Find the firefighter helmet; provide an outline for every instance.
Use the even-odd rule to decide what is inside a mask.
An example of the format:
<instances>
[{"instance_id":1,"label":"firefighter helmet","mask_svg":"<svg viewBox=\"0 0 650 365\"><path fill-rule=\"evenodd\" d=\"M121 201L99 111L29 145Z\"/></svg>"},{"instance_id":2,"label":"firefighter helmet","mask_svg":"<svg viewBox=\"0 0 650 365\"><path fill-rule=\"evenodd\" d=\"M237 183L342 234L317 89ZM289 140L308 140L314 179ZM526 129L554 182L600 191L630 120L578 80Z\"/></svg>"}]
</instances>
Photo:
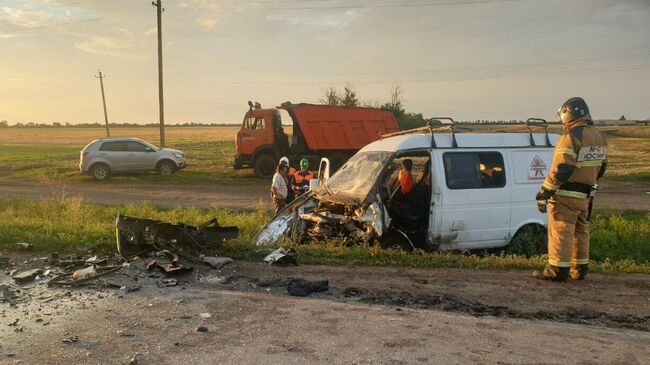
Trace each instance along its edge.
<instances>
[{"instance_id":1,"label":"firefighter helmet","mask_svg":"<svg viewBox=\"0 0 650 365\"><path fill-rule=\"evenodd\" d=\"M591 120L590 112L587 104L583 98L577 97L572 97L563 104L558 111L558 115L563 123L568 123L577 120L584 119Z\"/></svg>"}]
</instances>

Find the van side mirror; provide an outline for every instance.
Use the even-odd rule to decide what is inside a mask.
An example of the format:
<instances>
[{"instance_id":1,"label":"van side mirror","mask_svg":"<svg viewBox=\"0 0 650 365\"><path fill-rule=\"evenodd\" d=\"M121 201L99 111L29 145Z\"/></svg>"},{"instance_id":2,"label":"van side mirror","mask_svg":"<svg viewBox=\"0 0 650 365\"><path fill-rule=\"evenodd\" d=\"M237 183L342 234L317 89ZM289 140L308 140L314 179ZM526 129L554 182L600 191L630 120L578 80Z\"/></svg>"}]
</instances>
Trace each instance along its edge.
<instances>
[{"instance_id":1,"label":"van side mirror","mask_svg":"<svg viewBox=\"0 0 650 365\"><path fill-rule=\"evenodd\" d=\"M320 183L323 183L329 179L330 175L330 162L328 158L324 157L320 160L318 172L318 176L320 180Z\"/></svg>"}]
</instances>

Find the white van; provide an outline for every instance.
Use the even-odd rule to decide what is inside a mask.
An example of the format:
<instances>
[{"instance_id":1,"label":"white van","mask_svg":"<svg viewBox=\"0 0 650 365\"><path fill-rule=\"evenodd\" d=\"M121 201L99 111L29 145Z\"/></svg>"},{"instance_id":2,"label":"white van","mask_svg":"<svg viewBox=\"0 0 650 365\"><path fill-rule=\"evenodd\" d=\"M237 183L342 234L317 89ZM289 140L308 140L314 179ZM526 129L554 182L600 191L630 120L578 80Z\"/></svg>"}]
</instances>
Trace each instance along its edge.
<instances>
[{"instance_id":1,"label":"white van","mask_svg":"<svg viewBox=\"0 0 650 365\"><path fill-rule=\"evenodd\" d=\"M444 250L498 248L506 246L525 234L528 241L533 233L538 238L533 249L541 253L546 249L544 235L548 217L537 210L535 196L552 165L553 147L559 136L546 133L455 133L453 126L447 134L435 128L426 127L386 135L380 140L367 145L355 155L335 174L315 190L302 196L276 215L256 236L254 243L259 245L273 243L283 239L304 243L333 239L338 239L353 243L377 243L384 247L400 247L405 249ZM412 162L413 187L409 193L403 194L397 177L400 166L408 159Z\"/></svg>"}]
</instances>

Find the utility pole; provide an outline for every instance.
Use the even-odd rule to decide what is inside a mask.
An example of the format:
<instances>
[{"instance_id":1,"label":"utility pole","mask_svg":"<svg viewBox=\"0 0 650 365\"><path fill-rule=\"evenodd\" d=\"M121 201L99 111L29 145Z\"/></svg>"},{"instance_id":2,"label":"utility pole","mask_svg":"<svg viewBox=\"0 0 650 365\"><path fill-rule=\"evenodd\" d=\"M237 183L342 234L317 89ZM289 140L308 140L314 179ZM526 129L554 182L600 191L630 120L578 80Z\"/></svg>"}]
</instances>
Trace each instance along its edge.
<instances>
[{"instance_id":1,"label":"utility pole","mask_svg":"<svg viewBox=\"0 0 650 365\"><path fill-rule=\"evenodd\" d=\"M158 46L158 71L159 93L159 108L160 130L160 147L164 149L165 143L164 118L164 109L163 86L163 75L162 52L162 13L164 10L162 7L162 0L155 0L157 1L152 1L152 5L157 8L157 24Z\"/></svg>"},{"instance_id":2,"label":"utility pole","mask_svg":"<svg viewBox=\"0 0 650 365\"><path fill-rule=\"evenodd\" d=\"M110 137L109 125L106 106L105 96L103 84L103 80L106 76L102 74L101 70L98 69L98 75L94 76L100 80L100 85L102 96L103 108L105 120L106 132L107 137Z\"/></svg>"}]
</instances>

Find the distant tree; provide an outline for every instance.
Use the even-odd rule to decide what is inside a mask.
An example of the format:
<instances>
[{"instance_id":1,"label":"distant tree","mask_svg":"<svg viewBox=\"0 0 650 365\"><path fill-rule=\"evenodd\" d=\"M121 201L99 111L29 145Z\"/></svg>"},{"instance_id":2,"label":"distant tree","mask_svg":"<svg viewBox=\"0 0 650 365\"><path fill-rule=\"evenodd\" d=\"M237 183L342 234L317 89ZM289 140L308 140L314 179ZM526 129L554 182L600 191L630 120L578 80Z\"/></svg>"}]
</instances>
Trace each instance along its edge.
<instances>
[{"instance_id":1,"label":"distant tree","mask_svg":"<svg viewBox=\"0 0 650 365\"><path fill-rule=\"evenodd\" d=\"M323 92L323 98L319 99L321 104L330 105L340 105L341 99L338 94L338 91L333 87L329 87L331 88L324 89Z\"/></svg>"},{"instance_id":2,"label":"distant tree","mask_svg":"<svg viewBox=\"0 0 650 365\"><path fill-rule=\"evenodd\" d=\"M52 125L54 127L60 127L62 126L61 123L57 122L53 122Z\"/></svg>"},{"instance_id":3,"label":"distant tree","mask_svg":"<svg viewBox=\"0 0 650 365\"><path fill-rule=\"evenodd\" d=\"M619 117L619 121L626 121L626 119L624 115L621 115L620 119Z\"/></svg>"},{"instance_id":4,"label":"distant tree","mask_svg":"<svg viewBox=\"0 0 650 365\"><path fill-rule=\"evenodd\" d=\"M405 113L403 96L404 94L404 90L399 83L391 87L390 92L390 100L381 106L382 109L391 111L394 115L397 120L399 120L403 117Z\"/></svg>"},{"instance_id":5,"label":"distant tree","mask_svg":"<svg viewBox=\"0 0 650 365\"><path fill-rule=\"evenodd\" d=\"M349 83L345 85L344 90L344 94L342 98L340 100L340 105L347 107L355 107L359 106L359 101L356 95L356 92L351 84L349 84Z\"/></svg>"},{"instance_id":6,"label":"distant tree","mask_svg":"<svg viewBox=\"0 0 650 365\"><path fill-rule=\"evenodd\" d=\"M0 127L6 127L8 126L8 122L6 120L2 120L1 122L0 120Z\"/></svg>"}]
</instances>

